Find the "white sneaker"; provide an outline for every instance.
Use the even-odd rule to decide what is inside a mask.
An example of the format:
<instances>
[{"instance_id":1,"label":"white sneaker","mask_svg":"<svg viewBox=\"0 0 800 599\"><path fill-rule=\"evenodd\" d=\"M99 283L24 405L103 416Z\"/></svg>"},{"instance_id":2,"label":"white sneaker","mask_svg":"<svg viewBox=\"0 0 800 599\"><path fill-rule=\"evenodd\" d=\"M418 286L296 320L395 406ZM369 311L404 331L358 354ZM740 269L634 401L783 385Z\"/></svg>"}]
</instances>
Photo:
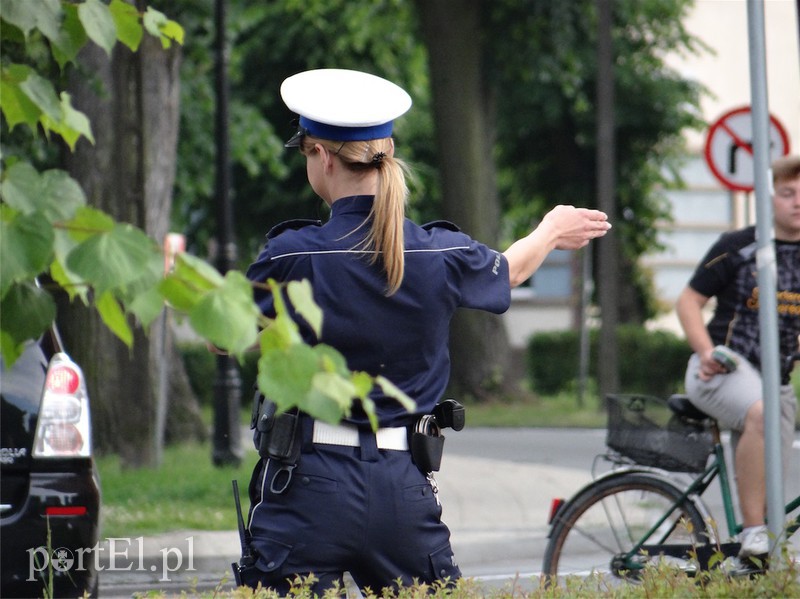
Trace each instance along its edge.
<instances>
[{"instance_id":1,"label":"white sneaker","mask_svg":"<svg viewBox=\"0 0 800 599\"><path fill-rule=\"evenodd\" d=\"M739 557L747 557L767 554L769 551L769 543L768 530L766 525L744 528L741 534L741 548L739 553Z\"/></svg>"}]
</instances>

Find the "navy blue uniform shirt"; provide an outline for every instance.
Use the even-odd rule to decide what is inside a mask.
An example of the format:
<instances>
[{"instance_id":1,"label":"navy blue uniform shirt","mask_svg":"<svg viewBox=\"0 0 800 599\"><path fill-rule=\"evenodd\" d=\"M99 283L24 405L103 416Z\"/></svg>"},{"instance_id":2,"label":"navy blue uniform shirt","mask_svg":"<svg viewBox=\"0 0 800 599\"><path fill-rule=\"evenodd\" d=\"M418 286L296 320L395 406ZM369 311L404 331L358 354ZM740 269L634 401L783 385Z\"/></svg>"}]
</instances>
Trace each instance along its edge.
<instances>
[{"instance_id":1,"label":"navy blue uniform shirt","mask_svg":"<svg viewBox=\"0 0 800 599\"><path fill-rule=\"evenodd\" d=\"M246 272L250 280L262 282L272 278L280 282L306 279L311 282L314 299L324 312L321 339L315 339L310 329L299 322L305 340L310 343L322 342L334 347L344 355L350 369L385 376L417 402L417 414L430 413L447 386L450 372L448 344L450 319L457 307L481 309L500 314L511 305L508 267L505 256L470 238L448 222L419 226L407 219L404 225L405 247L405 274L401 287L393 296L386 297L387 280L380 263L370 265L370 255L357 249L369 230L367 220L373 200L373 196L354 196L340 199L332 204L331 219L324 225L310 221L294 221L280 225L271 231L263 251ZM372 394L381 426L402 426L412 423L413 417L395 400L382 396L376 388ZM256 299L264 315L274 316L273 302L269 294L257 290ZM361 411L355 409L349 421L362 424L369 422Z\"/></svg>"}]
</instances>

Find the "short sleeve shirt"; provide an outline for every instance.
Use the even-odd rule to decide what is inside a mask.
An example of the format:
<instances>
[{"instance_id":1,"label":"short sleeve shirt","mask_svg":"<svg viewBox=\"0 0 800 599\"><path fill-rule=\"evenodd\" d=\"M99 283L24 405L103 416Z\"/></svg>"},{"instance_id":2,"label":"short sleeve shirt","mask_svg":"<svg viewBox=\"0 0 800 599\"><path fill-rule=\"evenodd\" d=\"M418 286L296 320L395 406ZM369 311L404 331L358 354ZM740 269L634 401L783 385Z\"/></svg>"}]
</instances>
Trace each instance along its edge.
<instances>
[{"instance_id":1,"label":"short sleeve shirt","mask_svg":"<svg viewBox=\"0 0 800 599\"><path fill-rule=\"evenodd\" d=\"M401 287L393 296L386 297L387 280L380 264L370 264L370 256L359 249L368 229L368 218L373 200L373 196L353 196L334 201L330 219L326 224L314 223L285 224L272 231L262 252L246 273L252 281L264 281L269 278L282 282L306 279L311 283L315 300L323 312L323 326L319 340L299 321L305 340L310 343L323 342L339 350L345 357L350 369L385 376L418 403L418 414L430 412L441 397L448 383L450 368L448 345L450 319L459 306L499 313L506 311L510 304L510 287L507 261L503 255L470 238L448 222L419 226L407 219L404 224L405 272ZM370 397L375 401L381 426L399 426L409 424L414 418L394 400L383 397L376 388ZM274 315L271 295L257 292L256 299L266 316ZM364 415L354 411L352 422L367 424Z\"/></svg>"},{"instance_id":2,"label":"short sleeve shirt","mask_svg":"<svg viewBox=\"0 0 800 599\"><path fill-rule=\"evenodd\" d=\"M707 326L713 343L725 345L738 352L759 368L761 362L758 282L756 258L757 247L754 226L723 234L711 248L698 267L690 282L691 288L707 297L717 297L717 303L714 314ZM787 384L794 361L793 357L798 348L798 336L800 332L800 243L775 241L777 272L777 305L782 381Z\"/></svg>"}]
</instances>

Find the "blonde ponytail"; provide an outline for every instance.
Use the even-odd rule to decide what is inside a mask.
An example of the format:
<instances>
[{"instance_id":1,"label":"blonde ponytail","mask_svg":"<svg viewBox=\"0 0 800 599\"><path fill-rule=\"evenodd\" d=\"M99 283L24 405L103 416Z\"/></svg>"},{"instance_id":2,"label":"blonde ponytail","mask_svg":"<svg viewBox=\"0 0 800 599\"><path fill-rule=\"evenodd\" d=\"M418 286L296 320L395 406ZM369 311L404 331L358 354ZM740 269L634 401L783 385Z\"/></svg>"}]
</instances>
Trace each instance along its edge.
<instances>
[{"instance_id":1,"label":"blonde ponytail","mask_svg":"<svg viewBox=\"0 0 800 599\"><path fill-rule=\"evenodd\" d=\"M401 160L393 157L393 144L391 138L367 141L341 142L333 142L307 136L304 144L320 143L337 155L350 170L368 172L376 168L378 177L377 189L370 215L370 229L363 242L361 249L372 254L369 263L374 264L380 260L387 277L387 289L385 295L390 296L397 292L403 281L405 265L404 260L404 231L405 207L408 195L406 176L409 172L408 166Z\"/></svg>"}]
</instances>

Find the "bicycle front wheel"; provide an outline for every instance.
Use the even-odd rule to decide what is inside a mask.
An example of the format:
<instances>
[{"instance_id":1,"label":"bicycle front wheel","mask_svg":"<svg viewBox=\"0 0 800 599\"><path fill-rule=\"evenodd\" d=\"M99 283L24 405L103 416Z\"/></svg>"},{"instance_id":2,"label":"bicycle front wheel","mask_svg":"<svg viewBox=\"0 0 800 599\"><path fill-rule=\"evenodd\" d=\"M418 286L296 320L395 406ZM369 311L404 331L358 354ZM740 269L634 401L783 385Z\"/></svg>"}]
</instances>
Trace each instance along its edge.
<instances>
[{"instance_id":1,"label":"bicycle front wheel","mask_svg":"<svg viewBox=\"0 0 800 599\"><path fill-rule=\"evenodd\" d=\"M640 569L660 551L682 556L673 560L685 569L691 569L686 550L707 542L706 525L700 512L690 499L681 500L682 491L663 478L644 472L627 472L600 479L585 488L561 510L554 520L544 558L543 573L551 583L563 576L611 575L621 578L636 578ZM644 550L635 548L644 546Z\"/></svg>"}]
</instances>

